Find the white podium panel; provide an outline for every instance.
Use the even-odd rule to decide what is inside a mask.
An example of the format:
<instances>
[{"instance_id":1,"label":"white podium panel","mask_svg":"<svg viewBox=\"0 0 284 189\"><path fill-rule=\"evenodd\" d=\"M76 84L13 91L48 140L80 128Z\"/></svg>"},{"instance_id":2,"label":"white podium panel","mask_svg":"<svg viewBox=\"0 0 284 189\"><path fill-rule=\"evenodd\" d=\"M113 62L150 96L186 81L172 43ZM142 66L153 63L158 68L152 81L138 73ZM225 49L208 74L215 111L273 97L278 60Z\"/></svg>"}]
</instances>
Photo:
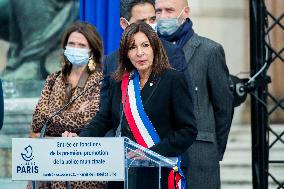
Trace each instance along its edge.
<instances>
[{"instance_id":1,"label":"white podium panel","mask_svg":"<svg viewBox=\"0 0 284 189\"><path fill-rule=\"evenodd\" d=\"M57 138L32 139L30 138L16 138L12 139L12 180L17 180L60 181L125 181L125 159L124 138L86 138L82 137L64 138L59 137Z\"/></svg>"}]
</instances>

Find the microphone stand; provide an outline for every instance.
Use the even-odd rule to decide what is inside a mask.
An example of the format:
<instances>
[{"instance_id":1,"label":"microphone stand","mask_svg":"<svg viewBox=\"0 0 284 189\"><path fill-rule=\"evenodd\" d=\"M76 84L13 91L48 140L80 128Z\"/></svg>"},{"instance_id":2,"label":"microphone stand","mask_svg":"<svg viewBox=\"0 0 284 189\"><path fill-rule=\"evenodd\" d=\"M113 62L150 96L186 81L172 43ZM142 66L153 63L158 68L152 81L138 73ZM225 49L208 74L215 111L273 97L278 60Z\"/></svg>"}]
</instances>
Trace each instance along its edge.
<instances>
[{"instance_id":1,"label":"microphone stand","mask_svg":"<svg viewBox=\"0 0 284 189\"><path fill-rule=\"evenodd\" d=\"M121 111L119 124L117 128L115 133L115 137L121 137L121 131L122 121L124 113L124 109L126 100L126 98L128 95L128 86L131 79L133 79L133 75L134 75L133 71L131 72L130 72L128 84L126 90L126 92L123 98L122 106L122 110Z\"/></svg>"},{"instance_id":2,"label":"microphone stand","mask_svg":"<svg viewBox=\"0 0 284 189\"><path fill-rule=\"evenodd\" d=\"M44 138L46 131L47 128L52 118L59 114L64 110L65 110L65 108L72 104L74 101L83 95L90 89L94 86L92 85L89 87L84 91L77 96L73 99L67 103L61 108L52 114L47 120L44 124L43 127L40 132L40 137L38 138ZM32 181L32 188L35 189L36 189L37 186L36 181ZM67 188L70 188L70 183L68 183L67 186Z\"/></svg>"},{"instance_id":3,"label":"microphone stand","mask_svg":"<svg viewBox=\"0 0 284 189\"><path fill-rule=\"evenodd\" d=\"M125 93L124 98L122 104L123 102L122 106L122 110L121 111L119 124L116 130L115 137L121 137L121 129L122 121L124 113L124 109L126 100L126 98L128 95L127 96L128 88L127 86L126 95Z\"/></svg>"}]
</instances>

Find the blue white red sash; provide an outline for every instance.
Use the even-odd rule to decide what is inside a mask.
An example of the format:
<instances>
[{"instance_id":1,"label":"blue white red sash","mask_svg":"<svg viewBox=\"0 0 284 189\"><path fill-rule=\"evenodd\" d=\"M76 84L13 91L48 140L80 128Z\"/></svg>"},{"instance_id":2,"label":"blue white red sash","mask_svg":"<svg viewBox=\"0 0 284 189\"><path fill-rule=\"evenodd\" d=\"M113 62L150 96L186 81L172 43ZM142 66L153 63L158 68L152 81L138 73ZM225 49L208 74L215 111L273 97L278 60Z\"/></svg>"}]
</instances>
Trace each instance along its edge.
<instances>
[{"instance_id":1,"label":"blue white red sash","mask_svg":"<svg viewBox=\"0 0 284 189\"><path fill-rule=\"evenodd\" d=\"M130 80L129 73L126 73L123 75L121 87L122 94L122 98L127 98L122 100L124 109L125 116L128 123L130 129L137 143L141 145L146 148L149 148L161 141L153 125L147 115L144 109L140 93L140 79L137 70L134 70L134 74L133 79ZM180 161L178 161L177 171L173 169L170 173L168 181L168 189L185 189L186 182L183 174L181 170L179 165ZM127 91L127 96L126 94Z\"/></svg>"}]
</instances>

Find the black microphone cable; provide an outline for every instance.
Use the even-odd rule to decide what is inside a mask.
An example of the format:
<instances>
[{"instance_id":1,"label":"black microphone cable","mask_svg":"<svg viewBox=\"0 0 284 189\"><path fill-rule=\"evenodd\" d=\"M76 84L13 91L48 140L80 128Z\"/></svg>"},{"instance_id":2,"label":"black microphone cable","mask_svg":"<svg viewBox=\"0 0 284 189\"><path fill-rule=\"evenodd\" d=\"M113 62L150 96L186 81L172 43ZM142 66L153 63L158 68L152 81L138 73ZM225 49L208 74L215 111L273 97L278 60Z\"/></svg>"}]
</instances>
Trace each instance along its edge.
<instances>
[{"instance_id":1,"label":"black microphone cable","mask_svg":"<svg viewBox=\"0 0 284 189\"><path fill-rule=\"evenodd\" d=\"M124 110L126 99L128 95L128 86L131 79L132 81L134 74L133 70L131 73L130 71L129 79L127 87L126 92L123 98L122 107L121 111L119 124L117 128L115 133L115 137L121 137L121 131L122 121L124 113Z\"/></svg>"}]
</instances>

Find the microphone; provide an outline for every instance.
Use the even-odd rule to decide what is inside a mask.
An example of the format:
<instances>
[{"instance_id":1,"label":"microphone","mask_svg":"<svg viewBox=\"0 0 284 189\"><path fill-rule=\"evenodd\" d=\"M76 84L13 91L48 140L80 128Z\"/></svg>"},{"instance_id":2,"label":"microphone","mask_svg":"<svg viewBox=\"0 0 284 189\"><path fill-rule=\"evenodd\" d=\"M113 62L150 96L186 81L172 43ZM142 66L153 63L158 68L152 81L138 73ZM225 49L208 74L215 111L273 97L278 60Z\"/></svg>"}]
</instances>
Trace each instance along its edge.
<instances>
[{"instance_id":1,"label":"microphone","mask_svg":"<svg viewBox=\"0 0 284 189\"><path fill-rule=\"evenodd\" d=\"M125 96L124 94L123 100L122 107L120 115L119 125L118 126L115 133L115 137L121 137L121 131L122 121L124 113L124 109L127 95L128 95L128 87L127 85ZM129 77L128 84L129 86L130 79L131 81L134 77L134 71L131 71Z\"/></svg>"},{"instance_id":2,"label":"microphone","mask_svg":"<svg viewBox=\"0 0 284 189\"><path fill-rule=\"evenodd\" d=\"M76 100L83 95L90 89L94 86L92 85L89 87L73 99L71 100L63 106L63 107L59 109L50 116L44 124L40 132L40 137L38 138L44 138L46 131L47 128L52 118L59 114L69 106Z\"/></svg>"}]
</instances>

